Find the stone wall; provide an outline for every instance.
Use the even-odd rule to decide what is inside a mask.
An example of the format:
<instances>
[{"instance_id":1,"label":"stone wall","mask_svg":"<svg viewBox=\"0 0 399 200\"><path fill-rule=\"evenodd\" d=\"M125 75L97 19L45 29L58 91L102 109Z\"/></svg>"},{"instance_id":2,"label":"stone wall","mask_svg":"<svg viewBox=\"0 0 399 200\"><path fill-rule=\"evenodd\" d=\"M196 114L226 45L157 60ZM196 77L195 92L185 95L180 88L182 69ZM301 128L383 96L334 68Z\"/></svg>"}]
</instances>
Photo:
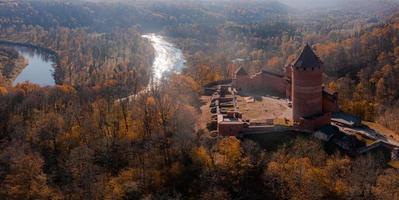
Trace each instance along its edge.
<instances>
[{"instance_id":1,"label":"stone wall","mask_svg":"<svg viewBox=\"0 0 399 200\"><path fill-rule=\"evenodd\" d=\"M247 91L250 87L251 83L251 80L249 76L248 75L244 76L240 75L237 75L233 81L233 87L235 87L236 88L238 92L243 92Z\"/></svg>"},{"instance_id":2,"label":"stone wall","mask_svg":"<svg viewBox=\"0 0 399 200\"><path fill-rule=\"evenodd\" d=\"M286 80L284 75L282 75L272 72L266 71L262 71L250 77L251 76L236 76L236 78L233 82L234 87L240 92L244 92L242 93L254 91L268 92L275 93L281 95L285 97L288 84Z\"/></svg>"},{"instance_id":3,"label":"stone wall","mask_svg":"<svg viewBox=\"0 0 399 200\"><path fill-rule=\"evenodd\" d=\"M299 121L295 122L294 123L294 128L296 128L306 130L315 130L323 126L331 123L331 113L324 113L320 115L310 118L301 118Z\"/></svg>"},{"instance_id":4,"label":"stone wall","mask_svg":"<svg viewBox=\"0 0 399 200\"><path fill-rule=\"evenodd\" d=\"M218 125L218 131L219 135L226 136L238 136L240 132L244 129L244 123L242 122L219 122Z\"/></svg>"},{"instance_id":5,"label":"stone wall","mask_svg":"<svg viewBox=\"0 0 399 200\"><path fill-rule=\"evenodd\" d=\"M323 91L323 112L326 113L337 112L339 111L338 100L337 94L329 94Z\"/></svg>"}]
</instances>

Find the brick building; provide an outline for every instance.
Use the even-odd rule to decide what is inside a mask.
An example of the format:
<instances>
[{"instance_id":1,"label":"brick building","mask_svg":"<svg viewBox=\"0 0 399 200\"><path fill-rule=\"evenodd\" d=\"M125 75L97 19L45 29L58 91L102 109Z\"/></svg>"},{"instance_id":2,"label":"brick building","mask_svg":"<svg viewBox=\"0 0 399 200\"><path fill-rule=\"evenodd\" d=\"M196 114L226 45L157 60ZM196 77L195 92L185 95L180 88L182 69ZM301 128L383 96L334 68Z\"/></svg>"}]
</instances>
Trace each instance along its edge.
<instances>
[{"instance_id":1,"label":"brick building","mask_svg":"<svg viewBox=\"0 0 399 200\"><path fill-rule=\"evenodd\" d=\"M294 127L299 129L314 130L330 123L331 119L331 113L338 111L337 93L323 88L323 63L316 55L310 46L306 45L296 60L291 64L284 68L285 73L281 74L274 72L264 70L251 76L241 67L237 70L233 79L232 84L239 92L244 93L254 90L262 90L274 93L289 99L292 101Z\"/></svg>"}]
</instances>

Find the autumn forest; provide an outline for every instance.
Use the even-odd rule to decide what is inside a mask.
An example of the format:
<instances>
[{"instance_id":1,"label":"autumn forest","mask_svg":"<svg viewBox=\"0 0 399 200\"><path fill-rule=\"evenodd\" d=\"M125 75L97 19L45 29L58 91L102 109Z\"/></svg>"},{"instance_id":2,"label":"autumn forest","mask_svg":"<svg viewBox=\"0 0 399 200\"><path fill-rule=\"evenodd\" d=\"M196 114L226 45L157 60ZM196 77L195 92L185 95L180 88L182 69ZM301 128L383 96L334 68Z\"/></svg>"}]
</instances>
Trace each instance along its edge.
<instances>
[{"instance_id":1,"label":"autumn forest","mask_svg":"<svg viewBox=\"0 0 399 200\"><path fill-rule=\"evenodd\" d=\"M298 7L289 1L269 0L187 0L167 1L161 0L139 1L117 0L113 1L91 0L0 0L0 199L20 200L53 199L202 199L206 200L243 199L291 199L295 200L322 199L358 199L399 200L399 169L387 164L391 160L379 152L354 156L333 145L316 139L310 134L298 134L271 147L255 139L215 136L202 126L203 98L203 86L214 81L232 79L236 70L243 65L251 75L263 69L279 73L295 59L304 44L310 44L323 62L325 69L323 76L324 87L338 92L338 102L341 110L359 117L366 122L375 123L399 135L399 2L392 0L381 1L371 0L364 1L350 0L344 5ZM56 85L44 86L29 81L12 84L28 62L10 43L26 46L46 52L55 61L51 73ZM180 50L184 58L184 67L178 72L165 73L159 81L154 78L154 60L159 54L152 41L142 36L154 33L160 35Z\"/></svg>"}]
</instances>

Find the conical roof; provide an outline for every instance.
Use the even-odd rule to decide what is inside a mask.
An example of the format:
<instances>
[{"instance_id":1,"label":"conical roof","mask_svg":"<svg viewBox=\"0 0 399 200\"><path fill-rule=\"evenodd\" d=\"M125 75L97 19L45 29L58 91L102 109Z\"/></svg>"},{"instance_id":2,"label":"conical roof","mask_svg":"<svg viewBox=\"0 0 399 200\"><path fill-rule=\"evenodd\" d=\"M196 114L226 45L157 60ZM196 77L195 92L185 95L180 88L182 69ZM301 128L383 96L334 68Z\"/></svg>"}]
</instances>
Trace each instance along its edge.
<instances>
[{"instance_id":1,"label":"conical roof","mask_svg":"<svg viewBox=\"0 0 399 200\"><path fill-rule=\"evenodd\" d=\"M307 44L304 48L302 52L295 62L293 66L297 68L305 68L320 67L322 64L322 62L314 52L311 47Z\"/></svg>"},{"instance_id":2,"label":"conical roof","mask_svg":"<svg viewBox=\"0 0 399 200\"><path fill-rule=\"evenodd\" d=\"M238 75L244 76L248 75L248 74L244 68L243 67L239 67L236 71L235 74Z\"/></svg>"}]
</instances>

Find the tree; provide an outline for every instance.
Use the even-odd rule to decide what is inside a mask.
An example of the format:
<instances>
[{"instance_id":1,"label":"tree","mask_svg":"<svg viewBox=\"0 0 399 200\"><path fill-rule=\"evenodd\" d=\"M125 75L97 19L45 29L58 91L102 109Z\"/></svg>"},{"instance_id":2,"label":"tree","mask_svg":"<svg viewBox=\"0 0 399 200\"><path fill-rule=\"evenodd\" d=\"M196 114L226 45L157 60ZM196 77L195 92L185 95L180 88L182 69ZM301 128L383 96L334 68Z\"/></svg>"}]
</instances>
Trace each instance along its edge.
<instances>
[{"instance_id":1,"label":"tree","mask_svg":"<svg viewBox=\"0 0 399 200\"><path fill-rule=\"evenodd\" d=\"M220 167L232 168L235 167L240 160L242 155L241 150L241 144L239 140L231 137L232 138L225 138L223 139L217 144L218 152L221 156L217 163Z\"/></svg>"},{"instance_id":2,"label":"tree","mask_svg":"<svg viewBox=\"0 0 399 200\"><path fill-rule=\"evenodd\" d=\"M1 87L0 85L0 95L6 95L8 92L6 88L5 87Z\"/></svg>"},{"instance_id":3,"label":"tree","mask_svg":"<svg viewBox=\"0 0 399 200\"><path fill-rule=\"evenodd\" d=\"M200 102L198 101L200 92L201 92L201 88L200 86L192 77L184 75L174 75L170 77L170 79L167 84L169 85L168 92L171 96L175 97L175 99L178 103L183 104L187 104L196 107L200 105Z\"/></svg>"},{"instance_id":4,"label":"tree","mask_svg":"<svg viewBox=\"0 0 399 200\"><path fill-rule=\"evenodd\" d=\"M61 116L54 113L51 113L42 118L43 120L39 126L41 127L39 134L40 146L41 144L43 154L47 156L48 162L50 162L55 166L55 170L58 171L59 169L58 161L59 157L58 158L60 151L59 146L61 145L59 144L61 135L63 133L64 129L64 121L62 117Z\"/></svg>"},{"instance_id":5,"label":"tree","mask_svg":"<svg viewBox=\"0 0 399 200\"><path fill-rule=\"evenodd\" d=\"M3 85L4 85L5 81L3 76L1 72L0 75L0 86ZM0 65L0 67L1 67L1 66Z\"/></svg>"},{"instance_id":6,"label":"tree","mask_svg":"<svg viewBox=\"0 0 399 200\"><path fill-rule=\"evenodd\" d=\"M1 162L7 166L7 171L2 171L5 175L4 180L0 182L0 197L7 199L16 199L14 200L25 199L29 200L38 199L60 199L61 197L56 191L47 185L47 175L42 171L43 164L43 160L38 153L31 152L30 149L20 142L13 142L0 156Z\"/></svg>"},{"instance_id":7,"label":"tree","mask_svg":"<svg viewBox=\"0 0 399 200\"><path fill-rule=\"evenodd\" d=\"M353 199L368 199L372 198L372 188L375 183L384 163L381 163L380 157L383 157L379 155L373 156L369 154L355 159L350 168L350 173L346 176L346 180L350 188L347 197Z\"/></svg>"},{"instance_id":8,"label":"tree","mask_svg":"<svg viewBox=\"0 0 399 200\"><path fill-rule=\"evenodd\" d=\"M376 90L377 98L378 101L385 101L383 100L387 99L387 95L386 93L387 91L385 86L385 82L383 78L381 78L378 82L376 86Z\"/></svg>"},{"instance_id":9,"label":"tree","mask_svg":"<svg viewBox=\"0 0 399 200\"><path fill-rule=\"evenodd\" d=\"M175 113L175 114L172 118L172 122L174 129L175 133L173 137L173 141L179 149L187 151L190 151L191 146L196 137L195 132L198 114L194 107L187 105L180 105Z\"/></svg>"},{"instance_id":10,"label":"tree","mask_svg":"<svg viewBox=\"0 0 399 200\"><path fill-rule=\"evenodd\" d=\"M396 169L388 169L384 171L384 173L378 176L376 185L374 186L373 186L372 190L373 194L378 198L376 199L385 200L389 200L398 199L399 197L399 171Z\"/></svg>"},{"instance_id":11,"label":"tree","mask_svg":"<svg viewBox=\"0 0 399 200\"><path fill-rule=\"evenodd\" d=\"M140 136L143 140L152 137L154 131L156 131L157 117L153 117L156 116L156 110L155 99L151 96L147 95L149 94L144 93L144 94L138 96L137 101L136 100L137 105L134 107L135 111L132 115L133 115L133 119L137 120L139 131L137 132L142 134Z\"/></svg>"},{"instance_id":12,"label":"tree","mask_svg":"<svg viewBox=\"0 0 399 200\"><path fill-rule=\"evenodd\" d=\"M111 178L111 179L106 186L104 199L109 200L131 199L136 199L140 198L138 178L139 175L137 170L133 169L129 169L122 171L117 177Z\"/></svg>"},{"instance_id":13,"label":"tree","mask_svg":"<svg viewBox=\"0 0 399 200\"><path fill-rule=\"evenodd\" d=\"M65 164L65 167L68 171L73 181L69 188L70 192L68 192L68 198L81 199L92 199L101 195L103 191L101 187L96 186L97 180L101 178L99 175L99 171L98 167L94 163L94 151L86 146L81 146L75 148L71 151Z\"/></svg>"},{"instance_id":14,"label":"tree","mask_svg":"<svg viewBox=\"0 0 399 200\"><path fill-rule=\"evenodd\" d=\"M203 200L226 200L231 199L231 197L228 191L224 190L223 188L213 187L214 188L210 188L209 190L202 193L200 199Z\"/></svg>"}]
</instances>

